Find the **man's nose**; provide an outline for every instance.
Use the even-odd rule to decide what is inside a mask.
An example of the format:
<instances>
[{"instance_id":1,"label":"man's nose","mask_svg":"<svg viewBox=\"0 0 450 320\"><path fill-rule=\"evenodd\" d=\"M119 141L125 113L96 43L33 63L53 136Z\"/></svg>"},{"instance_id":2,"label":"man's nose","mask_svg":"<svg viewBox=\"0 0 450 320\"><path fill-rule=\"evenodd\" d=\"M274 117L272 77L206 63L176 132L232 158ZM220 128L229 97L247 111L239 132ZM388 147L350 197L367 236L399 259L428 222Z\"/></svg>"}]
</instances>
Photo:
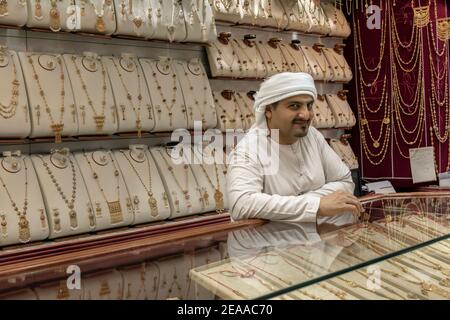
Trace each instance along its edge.
<instances>
[{"instance_id":1,"label":"man's nose","mask_svg":"<svg viewBox=\"0 0 450 320\"><path fill-rule=\"evenodd\" d=\"M309 112L307 108L301 108L298 113L297 116L300 119L305 120L309 120Z\"/></svg>"}]
</instances>

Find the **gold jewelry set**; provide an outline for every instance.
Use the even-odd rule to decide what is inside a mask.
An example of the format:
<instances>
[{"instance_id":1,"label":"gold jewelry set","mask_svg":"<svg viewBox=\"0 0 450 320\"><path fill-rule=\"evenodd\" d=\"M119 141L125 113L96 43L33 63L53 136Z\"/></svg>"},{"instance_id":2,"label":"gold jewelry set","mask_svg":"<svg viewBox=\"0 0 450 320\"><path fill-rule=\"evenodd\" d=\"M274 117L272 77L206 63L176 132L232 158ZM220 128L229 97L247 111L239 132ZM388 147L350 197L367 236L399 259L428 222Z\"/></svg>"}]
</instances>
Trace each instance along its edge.
<instances>
[{"instance_id":1,"label":"gold jewelry set","mask_svg":"<svg viewBox=\"0 0 450 320\"><path fill-rule=\"evenodd\" d=\"M109 150L107 153L112 164L113 174L116 179L116 185L117 195L113 201L109 201L104 189L109 183L101 183L100 176L95 169L88 155L83 151L83 156L89 167L93 178L102 196L108 207L110 220L111 224L115 224L122 223L124 219L122 211L121 197L120 186L121 183L120 178L120 172L117 167L114 159ZM94 152L92 152L91 155L93 162L97 164L99 167L104 167L108 165L108 159L103 159L104 162L100 164L94 159ZM96 217L100 218L102 214L101 209L100 203L96 202L95 205L96 209Z\"/></svg>"},{"instance_id":2,"label":"gold jewelry set","mask_svg":"<svg viewBox=\"0 0 450 320\"><path fill-rule=\"evenodd\" d=\"M336 153L340 156L343 161L350 169L354 169L358 168L358 162L356 157L347 140L345 143L347 144L345 144L339 140L335 139L330 139L330 145Z\"/></svg>"},{"instance_id":3,"label":"gold jewelry set","mask_svg":"<svg viewBox=\"0 0 450 320\"><path fill-rule=\"evenodd\" d=\"M136 175L140 183L143 187L147 193L148 197L148 205L150 209L150 214L152 217L156 217L159 215L158 204L157 200L154 195L152 187L152 175L151 171L153 166L150 164L150 160L148 156L146 151L141 151L144 155L147 168L146 172L148 173L148 188L141 176L143 174L136 169L136 164L137 163L133 164L134 161L131 155L131 150L128 156L125 151L121 150L121 152L129 164L133 171ZM167 195L164 190L163 196L165 203L165 208L168 209ZM136 196L133 203L135 207L139 205L139 198Z\"/></svg>"},{"instance_id":4,"label":"gold jewelry set","mask_svg":"<svg viewBox=\"0 0 450 320\"><path fill-rule=\"evenodd\" d=\"M239 103L237 103L234 92L226 92L226 94L222 94L221 92L213 92L214 102L219 114L220 128L224 131L228 129L246 129L245 117L242 111ZM238 120L241 123L237 123Z\"/></svg>"},{"instance_id":5,"label":"gold jewelry set","mask_svg":"<svg viewBox=\"0 0 450 320\"><path fill-rule=\"evenodd\" d=\"M324 55L324 50L333 51L333 48L320 48L320 52L313 52L312 47L302 46L298 51L299 46L282 41L277 41L276 48L272 48L270 44L259 41L253 41L245 40L243 45L242 40L238 40L227 35L218 36L219 41L212 42L207 48L208 59L213 77L250 78L263 78L269 75L285 71L296 72L302 71L312 73L317 81L332 81L347 82L352 79L352 73L348 66L344 56L337 53ZM253 47L248 47L245 42L249 43L253 43ZM294 45L294 48L287 48ZM226 41L222 40L226 37Z\"/></svg>"}]
</instances>

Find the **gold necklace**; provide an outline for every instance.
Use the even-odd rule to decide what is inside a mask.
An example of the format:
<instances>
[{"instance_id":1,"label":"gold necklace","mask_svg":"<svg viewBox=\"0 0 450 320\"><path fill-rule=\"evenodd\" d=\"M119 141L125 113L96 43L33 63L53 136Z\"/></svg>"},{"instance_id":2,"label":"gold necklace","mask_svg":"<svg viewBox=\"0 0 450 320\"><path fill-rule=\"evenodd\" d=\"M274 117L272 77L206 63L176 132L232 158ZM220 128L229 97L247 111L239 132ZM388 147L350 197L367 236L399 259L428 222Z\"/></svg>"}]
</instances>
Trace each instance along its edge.
<instances>
[{"instance_id":1,"label":"gold necklace","mask_svg":"<svg viewBox=\"0 0 450 320\"><path fill-rule=\"evenodd\" d=\"M231 50L232 59L231 62L225 60L223 56L223 51L217 46L216 42L211 42L212 46L214 47L217 52L217 56L215 60L217 61L219 65L219 69L223 72L224 68L223 62L225 62L228 66L229 71L232 75L235 71L233 67L236 57L237 56L234 50ZM238 67L239 71L242 71L242 65L238 63ZM228 41L227 44L228 46Z\"/></svg>"},{"instance_id":2,"label":"gold necklace","mask_svg":"<svg viewBox=\"0 0 450 320\"><path fill-rule=\"evenodd\" d=\"M5 119L9 119L15 116L17 108L19 97L19 90L20 84L18 78L17 70L13 55L6 50L3 53L3 50L0 50L0 59L4 59L4 53L8 53L8 58L12 65L13 69L13 79L11 82L12 85L11 90L11 97L8 104L6 105L0 102L0 115Z\"/></svg>"},{"instance_id":3,"label":"gold necklace","mask_svg":"<svg viewBox=\"0 0 450 320\"><path fill-rule=\"evenodd\" d=\"M291 46L294 51L295 50L298 50L294 48L296 47L292 47L294 44L290 45L289 44L281 43L280 45L280 49L283 54L284 54L286 62L287 60L288 62L287 56L290 56L293 62L290 64L290 68L292 72L303 72L305 69L303 56L301 56L299 60L294 56L288 46ZM299 48L297 47L299 52L301 52ZM284 52L288 52L285 55ZM299 62L303 64L301 66Z\"/></svg>"},{"instance_id":4,"label":"gold necklace","mask_svg":"<svg viewBox=\"0 0 450 320\"><path fill-rule=\"evenodd\" d=\"M172 61L166 66L169 68L169 72L166 74L163 73L157 68L159 72L158 73L164 75L170 75L172 79L172 99L167 99L164 94L162 89L167 86L162 86L157 76L157 73L152 64L149 60L147 63L149 65L152 72L152 77L156 84L158 93L159 93L162 104L164 105L168 113L169 117L169 124L171 128L173 125L173 110L176 104L177 100L177 93L178 89L177 82L177 76L172 66ZM156 105L158 116L159 120L161 120L162 111L159 105ZM183 106L183 112L187 111L185 111Z\"/></svg>"},{"instance_id":5,"label":"gold necklace","mask_svg":"<svg viewBox=\"0 0 450 320\"><path fill-rule=\"evenodd\" d=\"M86 96L88 103L92 110L94 115L93 118L96 125L96 132L102 132L103 130L105 119L106 93L107 88L106 81L106 72L104 66L102 62L100 62L101 67L102 79L102 92L103 94L101 102L101 111L100 116L96 111L92 100L87 89L87 86L81 74L81 72L76 62L76 57L72 55L71 59L76 70L76 73L81 83L81 86Z\"/></svg>"},{"instance_id":6,"label":"gold necklace","mask_svg":"<svg viewBox=\"0 0 450 320\"><path fill-rule=\"evenodd\" d=\"M245 66L246 71L249 76L253 73L254 76L257 77L258 69L258 63L259 61L257 60L258 56L256 56L253 58L247 54L246 50L242 47L241 43L237 40L236 39L232 39L231 46L233 47L233 51L235 52L239 51L236 49L240 49L238 50L243 53L243 54L246 58L246 60L241 60L238 53L238 64L242 66L242 65ZM251 64L254 70L250 71L249 68L249 64Z\"/></svg>"},{"instance_id":7,"label":"gold necklace","mask_svg":"<svg viewBox=\"0 0 450 320\"><path fill-rule=\"evenodd\" d=\"M35 55L28 55L28 61L32 68L34 80L38 86L40 96L45 105L45 109L50 119L51 123L51 128L55 136L55 143L62 143L62 134L64 127L63 120L65 108L65 80L64 71L62 63L61 57L56 57L58 65L59 65L60 73L61 89L60 94L61 98L60 111L60 118L58 123L54 120L51 109L48 103L47 98L41 84L40 79L38 75L32 58Z\"/></svg>"},{"instance_id":8,"label":"gold necklace","mask_svg":"<svg viewBox=\"0 0 450 320\"><path fill-rule=\"evenodd\" d=\"M158 216L158 207L157 200L154 196L152 189L152 181L151 168L150 161L146 152L144 151L143 151L147 162L149 187L147 189L147 187L141 177L136 168L131 161L125 152L125 151L121 150L120 151L126 159L130 165L130 166L138 178L141 184L144 188L146 191L149 198L148 197L148 202L150 210L150 214L154 217Z\"/></svg>"},{"instance_id":9,"label":"gold necklace","mask_svg":"<svg viewBox=\"0 0 450 320\"><path fill-rule=\"evenodd\" d=\"M142 131L141 110L142 102L143 96L142 98L141 83L141 76L139 70L138 64L133 61L134 65L135 65L138 85L137 100L137 109L133 101L133 97L131 94L129 89L126 85L122 77L122 75L118 67L114 58L113 57L112 61L116 71L118 75L123 88L126 93L127 99L135 114L135 119L136 127L138 138L142 138ZM123 120L125 120L125 106L121 106L122 112Z\"/></svg>"},{"instance_id":10,"label":"gold necklace","mask_svg":"<svg viewBox=\"0 0 450 320\"><path fill-rule=\"evenodd\" d=\"M202 170L207 178L208 181L211 187L215 190L214 195L215 202L216 206L216 211L219 213L223 212L225 208L224 205L224 199L223 194L220 187L220 181L218 173L218 169L216 161L214 159L215 174L217 183L215 186L205 168L201 162L199 163ZM203 199L207 204L209 196L206 190L203 195ZM213 150L212 155L214 158L215 154L215 150Z\"/></svg>"},{"instance_id":11,"label":"gold necklace","mask_svg":"<svg viewBox=\"0 0 450 320\"><path fill-rule=\"evenodd\" d=\"M190 196L188 188L189 188L189 166L186 164L183 165L184 170L185 174L185 188L182 187L176 176L174 172L174 168L170 165L163 152L164 151L158 150L172 176L178 187L182 192L185 200L186 206L191 209L192 205L190 200ZM166 152L167 154L167 149Z\"/></svg>"},{"instance_id":12,"label":"gold necklace","mask_svg":"<svg viewBox=\"0 0 450 320\"><path fill-rule=\"evenodd\" d=\"M105 191L100 182L100 178L98 174L94 169L92 164L85 152L82 153L91 170L92 175L104 199L108 206L110 217L111 224L115 224L120 223L124 221L123 216L121 205L120 194L120 176L119 171L112 156L109 151L108 154L113 165L114 169L114 175L116 179L117 201L108 201L106 196ZM93 158L93 153L91 155Z\"/></svg>"},{"instance_id":13,"label":"gold necklace","mask_svg":"<svg viewBox=\"0 0 450 320\"><path fill-rule=\"evenodd\" d=\"M240 92L236 92L235 95L243 104L247 112L248 113L244 116L246 120L248 127L251 127L255 119L255 116L252 109L253 109L246 101L242 96Z\"/></svg>"},{"instance_id":14,"label":"gold necklace","mask_svg":"<svg viewBox=\"0 0 450 320\"><path fill-rule=\"evenodd\" d=\"M0 181L7 194L10 201L11 205L19 218L18 226L19 228L19 241L23 243L29 242L31 239L31 235L30 231L29 222L26 217L27 213L28 205L28 168L25 159L23 158L24 167L25 183L25 192L23 208L22 213L18 208L4 180L0 174ZM1 224L2 228L6 230L6 221L3 216L3 220ZM5 237L6 232L2 232Z\"/></svg>"},{"instance_id":15,"label":"gold necklace","mask_svg":"<svg viewBox=\"0 0 450 320\"><path fill-rule=\"evenodd\" d=\"M206 125L206 121L205 114L206 110L205 110L208 105L207 96L207 91L208 87L207 78L206 74L202 71L199 75L194 74L189 68L188 65L183 65L183 67L184 75L188 82L188 86L192 96L194 100L194 103L199 109L201 117L202 125ZM201 77L203 81L202 91L203 93L203 103L201 104L197 98L197 96L194 91L194 88L193 83L190 77L192 76ZM190 112L191 117L193 117L193 113L192 106L189 106Z\"/></svg>"},{"instance_id":16,"label":"gold necklace","mask_svg":"<svg viewBox=\"0 0 450 320\"><path fill-rule=\"evenodd\" d=\"M270 65L272 72L276 71L276 73L280 73L284 71L286 71L285 68L285 64L282 60L281 63L282 64L281 69L280 69L278 64L276 63L275 62L269 51L269 48L264 44L260 41L259 40L259 45L257 45L257 47L263 60L263 64L265 65L267 70L268 70L268 66L266 65ZM263 48L266 53L269 60L265 61L263 53L262 55L261 47ZM279 48L277 44L277 48L281 55L282 55L281 50L280 52Z\"/></svg>"},{"instance_id":17,"label":"gold necklace","mask_svg":"<svg viewBox=\"0 0 450 320\"><path fill-rule=\"evenodd\" d=\"M57 0L50 0L51 6L50 13L49 11L50 21L50 25L49 27L53 32L57 32L61 30L60 12L57 6Z\"/></svg>"},{"instance_id":18,"label":"gold necklace","mask_svg":"<svg viewBox=\"0 0 450 320\"><path fill-rule=\"evenodd\" d=\"M234 104L234 113L230 115L227 109L219 103L219 98L218 100L215 96L215 105L221 109L223 114L220 117L221 121L223 122L224 128L228 128L227 124L225 123L230 122L232 127L234 127L234 123L235 123L237 118L241 119L241 124L243 124L243 117L242 112L240 117L237 116L239 111L238 105L234 99L235 103ZM234 98L229 97L231 98L230 99L226 98L222 93L219 93L224 99L229 101ZM229 129L233 129L231 128L229 128Z\"/></svg>"},{"instance_id":19,"label":"gold necklace","mask_svg":"<svg viewBox=\"0 0 450 320\"><path fill-rule=\"evenodd\" d=\"M77 193L77 182L75 166L70 156L68 156L69 162L71 168L72 176L72 186L71 199L69 200L66 195L63 191L61 186L57 180L54 174L49 165L44 159L43 155L38 155L42 162L44 167L54 186L67 207L69 211L70 225L70 229L74 230L78 228L77 213L75 210L75 205ZM55 231L59 231L61 230L59 214L59 209L54 210L54 217Z\"/></svg>"}]
</instances>

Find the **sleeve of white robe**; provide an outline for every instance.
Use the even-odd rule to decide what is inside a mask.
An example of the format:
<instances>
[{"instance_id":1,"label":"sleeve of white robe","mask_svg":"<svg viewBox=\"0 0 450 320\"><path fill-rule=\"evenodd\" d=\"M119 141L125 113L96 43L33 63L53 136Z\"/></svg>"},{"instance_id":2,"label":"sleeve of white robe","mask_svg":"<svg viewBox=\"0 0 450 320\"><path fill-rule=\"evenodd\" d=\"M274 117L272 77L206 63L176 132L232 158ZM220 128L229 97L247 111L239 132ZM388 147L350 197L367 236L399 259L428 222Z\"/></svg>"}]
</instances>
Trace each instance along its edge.
<instances>
[{"instance_id":1,"label":"sleeve of white robe","mask_svg":"<svg viewBox=\"0 0 450 320\"><path fill-rule=\"evenodd\" d=\"M234 220L258 218L263 219L302 222L316 222L316 216L320 202L320 198L316 196L303 195L299 196L289 196L271 195L263 192L263 187L264 179L262 166L256 157L236 150L228 169L227 180L228 192L231 215Z\"/></svg>"},{"instance_id":2,"label":"sleeve of white robe","mask_svg":"<svg viewBox=\"0 0 450 320\"><path fill-rule=\"evenodd\" d=\"M326 182L327 183L320 188L304 194L306 195L323 197L337 191L344 191L353 194L355 186L353 182L350 169L348 168L336 153L328 144L322 134L318 131L314 131L317 142L320 147L321 153L322 165L324 170Z\"/></svg>"}]
</instances>

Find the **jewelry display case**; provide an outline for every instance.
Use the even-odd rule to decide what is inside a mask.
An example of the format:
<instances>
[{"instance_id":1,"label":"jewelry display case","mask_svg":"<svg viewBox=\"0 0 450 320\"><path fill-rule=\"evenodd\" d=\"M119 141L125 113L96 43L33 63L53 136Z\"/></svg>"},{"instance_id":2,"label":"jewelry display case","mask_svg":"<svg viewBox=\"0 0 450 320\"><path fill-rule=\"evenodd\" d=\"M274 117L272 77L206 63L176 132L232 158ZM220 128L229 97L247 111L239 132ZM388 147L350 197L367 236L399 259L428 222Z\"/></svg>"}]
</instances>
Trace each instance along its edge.
<instances>
[{"instance_id":1,"label":"jewelry display case","mask_svg":"<svg viewBox=\"0 0 450 320\"><path fill-rule=\"evenodd\" d=\"M56 260L49 246L45 254L33 256L25 250L19 256L6 251L0 252L0 294L1 298L62 299L297 299L305 300L334 299L338 300L367 299L450 299L449 286L450 264L448 258L450 251L450 212L449 208L450 192L437 193L414 193L372 197L361 199L366 214L360 221L353 221L353 216L342 216L329 222L319 224L311 223L296 224L255 220L243 222L226 222L189 233L191 237L163 237L156 235L143 239L124 239L120 242L99 244L97 248L79 245L79 250L60 254ZM68 290L66 269L72 263L83 269L80 290Z\"/></svg>"}]
</instances>

